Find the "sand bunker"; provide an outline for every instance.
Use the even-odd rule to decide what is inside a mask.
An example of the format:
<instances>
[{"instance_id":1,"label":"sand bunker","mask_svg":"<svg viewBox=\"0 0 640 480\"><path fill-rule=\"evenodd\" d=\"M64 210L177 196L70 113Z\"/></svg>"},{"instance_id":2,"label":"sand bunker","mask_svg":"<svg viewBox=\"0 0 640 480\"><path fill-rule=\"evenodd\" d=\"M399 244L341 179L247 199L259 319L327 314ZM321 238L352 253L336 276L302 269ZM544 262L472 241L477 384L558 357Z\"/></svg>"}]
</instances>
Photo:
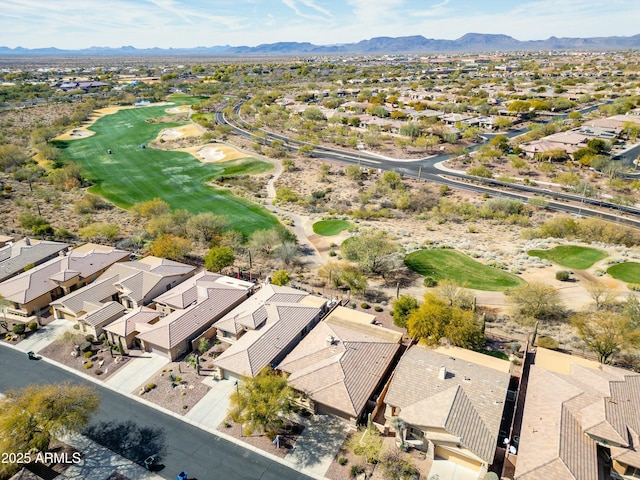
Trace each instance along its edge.
<instances>
[{"instance_id":1,"label":"sand bunker","mask_svg":"<svg viewBox=\"0 0 640 480\"><path fill-rule=\"evenodd\" d=\"M158 137L164 140L171 140L182 137L198 136L202 134L201 130L196 125L192 124L182 126L163 130Z\"/></svg>"},{"instance_id":2,"label":"sand bunker","mask_svg":"<svg viewBox=\"0 0 640 480\"><path fill-rule=\"evenodd\" d=\"M174 114L185 113L189 113L191 107L188 105L184 105L180 106L169 108L165 110L167 113Z\"/></svg>"},{"instance_id":3,"label":"sand bunker","mask_svg":"<svg viewBox=\"0 0 640 480\"><path fill-rule=\"evenodd\" d=\"M210 144L202 145L179 149L178 150L187 152L191 154L201 161L206 163L211 162L226 161L249 157L251 156L227 145L215 143L217 144Z\"/></svg>"}]
</instances>

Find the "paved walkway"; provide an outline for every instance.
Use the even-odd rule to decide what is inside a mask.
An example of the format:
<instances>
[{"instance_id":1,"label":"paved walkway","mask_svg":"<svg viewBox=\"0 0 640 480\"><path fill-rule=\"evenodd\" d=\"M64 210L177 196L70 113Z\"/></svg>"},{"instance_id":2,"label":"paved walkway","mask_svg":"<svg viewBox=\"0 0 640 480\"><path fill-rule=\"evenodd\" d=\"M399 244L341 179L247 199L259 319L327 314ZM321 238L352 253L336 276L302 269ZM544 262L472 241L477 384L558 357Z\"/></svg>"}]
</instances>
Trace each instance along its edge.
<instances>
[{"instance_id":1,"label":"paved walkway","mask_svg":"<svg viewBox=\"0 0 640 480\"><path fill-rule=\"evenodd\" d=\"M72 446L84 454L82 458L78 463L71 466L56 478L62 480L107 479L112 473L117 472L125 476L130 480L163 480L163 478L157 475L101 446L87 438L81 435L74 435L61 438L64 442Z\"/></svg>"},{"instance_id":2,"label":"paved walkway","mask_svg":"<svg viewBox=\"0 0 640 480\"><path fill-rule=\"evenodd\" d=\"M167 358L161 356L156 354L148 352L136 357L130 358L127 363L109 378L105 382L105 384L117 390L127 393L137 393L137 389L142 385L159 370L170 362Z\"/></svg>"},{"instance_id":3,"label":"paved walkway","mask_svg":"<svg viewBox=\"0 0 640 480\"><path fill-rule=\"evenodd\" d=\"M32 334L27 338L21 341L16 345L16 349L25 352L31 351L36 352L40 351L54 341L63 332L69 330L73 330L73 323L68 320L60 319L51 322Z\"/></svg>"},{"instance_id":4,"label":"paved walkway","mask_svg":"<svg viewBox=\"0 0 640 480\"><path fill-rule=\"evenodd\" d=\"M216 381L209 377L202 382L212 387L210 391L194 406L184 416L204 428L214 430L225 420L229 406L229 398L235 388L235 382L228 380L224 380Z\"/></svg>"},{"instance_id":5,"label":"paved walkway","mask_svg":"<svg viewBox=\"0 0 640 480\"><path fill-rule=\"evenodd\" d=\"M292 467L306 474L312 474L320 477L324 476L343 443L349 430L345 424L329 416L318 415L308 418L293 415L296 422L303 424L305 428L298 438L292 451L286 455L285 460L290 463Z\"/></svg>"}]
</instances>

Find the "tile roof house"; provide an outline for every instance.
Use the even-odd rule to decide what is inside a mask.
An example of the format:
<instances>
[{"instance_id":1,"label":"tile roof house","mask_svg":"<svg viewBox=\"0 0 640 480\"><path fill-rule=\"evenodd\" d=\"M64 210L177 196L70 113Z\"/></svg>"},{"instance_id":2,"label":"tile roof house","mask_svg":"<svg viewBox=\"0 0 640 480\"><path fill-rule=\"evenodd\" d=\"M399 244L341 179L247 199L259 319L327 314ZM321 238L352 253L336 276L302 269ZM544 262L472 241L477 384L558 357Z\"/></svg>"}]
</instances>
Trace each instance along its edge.
<instances>
[{"instance_id":1,"label":"tile roof house","mask_svg":"<svg viewBox=\"0 0 640 480\"><path fill-rule=\"evenodd\" d=\"M51 302L67 294L92 282L108 268L115 263L126 260L130 256L128 252L110 247L94 244L86 244L70 251L65 255L54 258L25 272L0 283L0 295L13 304L5 310L5 317L22 321L30 321L31 316L35 313L47 308Z\"/></svg>"},{"instance_id":2,"label":"tile roof house","mask_svg":"<svg viewBox=\"0 0 640 480\"><path fill-rule=\"evenodd\" d=\"M107 310L115 312L115 305L106 310L104 306L110 303L117 303L121 305L120 313L149 304L156 297L179 284L194 274L195 267L170 260L152 256L148 256L140 260L118 263L111 266L93 283L50 303L56 319L63 318L76 321L81 325L83 331L98 336L102 333L103 327L115 319L113 316L104 314ZM103 312L102 316L97 312Z\"/></svg>"},{"instance_id":3,"label":"tile roof house","mask_svg":"<svg viewBox=\"0 0 640 480\"><path fill-rule=\"evenodd\" d=\"M371 410L375 404L372 400L373 395L379 392L387 377L400 347L402 333L387 329L373 324L375 316L338 306L323 320L318 323L309 333L278 365L278 370L287 373L289 385L303 393L309 409L314 413L336 416L355 427L363 418L367 410Z\"/></svg>"},{"instance_id":4,"label":"tile roof house","mask_svg":"<svg viewBox=\"0 0 640 480\"><path fill-rule=\"evenodd\" d=\"M56 257L59 253L68 249L69 245L65 243L42 240L36 240L25 238L12 243L7 242L0 246L0 283L24 271L26 267L32 268L52 258Z\"/></svg>"},{"instance_id":5,"label":"tile roof house","mask_svg":"<svg viewBox=\"0 0 640 480\"><path fill-rule=\"evenodd\" d=\"M161 315L160 311L144 306L140 306L104 326L104 330L106 333L110 342L116 346L119 342L119 338L125 348L130 349L141 345L136 336L140 330L145 328L144 325L157 323Z\"/></svg>"},{"instance_id":6,"label":"tile roof house","mask_svg":"<svg viewBox=\"0 0 640 480\"><path fill-rule=\"evenodd\" d=\"M497 446L503 410L511 376L508 372L509 362L471 351L451 347L432 350L417 345L408 349L399 362L384 399L386 405L385 416L391 426L393 417L399 417L405 426L398 434L404 442L427 453L428 458L440 457L476 470L481 478L493 462Z\"/></svg>"},{"instance_id":7,"label":"tile roof house","mask_svg":"<svg viewBox=\"0 0 640 480\"><path fill-rule=\"evenodd\" d=\"M519 443L519 448L514 479L521 480L547 478L557 480L597 480L603 477L598 472L612 470L612 478L640 478L640 374L562 353L538 348L530 369Z\"/></svg>"},{"instance_id":8,"label":"tile roof house","mask_svg":"<svg viewBox=\"0 0 640 480\"><path fill-rule=\"evenodd\" d=\"M219 378L238 378L243 376L254 377L266 366L278 364L312 328L326 312L327 304L326 300L292 288L266 284L254 295L220 319L215 325L219 339L233 344L213 361Z\"/></svg>"},{"instance_id":9,"label":"tile roof house","mask_svg":"<svg viewBox=\"0 0 640 480\"><path fill-rule=\"evenodd\" d=\"M157 321L136 322L134 329L138 332L135 336L145 350L158 353L173 360L190 350L190 342L211 328L214 323L232 309L246 300L254 287L253 283L204 271L175 288L154 299L161 318Z\"/></svg>"}]
</instances>

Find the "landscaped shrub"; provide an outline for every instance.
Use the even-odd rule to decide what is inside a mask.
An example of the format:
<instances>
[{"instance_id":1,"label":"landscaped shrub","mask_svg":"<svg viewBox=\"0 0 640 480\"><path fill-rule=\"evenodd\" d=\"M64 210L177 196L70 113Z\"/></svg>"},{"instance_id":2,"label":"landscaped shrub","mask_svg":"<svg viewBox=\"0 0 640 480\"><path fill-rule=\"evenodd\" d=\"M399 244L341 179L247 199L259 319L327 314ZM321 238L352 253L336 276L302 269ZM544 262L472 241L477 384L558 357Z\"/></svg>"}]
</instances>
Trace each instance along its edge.
<instances>
[{"instance_id":1,"label":"landscaped shrub","mask_svg":"<svg viewBox=\"0 0 640 480\"><path fill-rule=\"evenodd\" d=\"M88 342L93 342L94 340L94 335L90 334L89 334L85 336L85 340Z\"/></svg>"},{"instance_id":2,"label":"landscaped shrub","mask_svg":"<svg viewBox=\"0 0 640 480\"><path fill-rule=\"evenodd\" d=\"M15 324L12 329L13 333L20 335L24 333L26 328L24 324L20 323L19 324Z\"/></svg>"},{"instance_id":3,"label":"landscaped shrub","mask_svg":"<svg viewBox=\"0 0 640 480\"><path fill-rule=\"evenodd\" d=\"M628 289L634 291L640 291L640 284L636 283L631 283L627 285Z\"/></svg>"},{"instance_id":4,"label":"landscaped shrub","mask_svg":"<svg viewBox=\"0 0 640 480\"><path fill-rule=\"evenodd\" d=\"M95 375L97 375L98 376L103 374L103 371L99 369L98 369L94 371Z\"/></svg>"},{"instance_id":5,"label":"landscaped shrub","mask_svg":"<svg viewBox=\"0 0 640 480\"><path fill-rule=\"evenodd\" d=\"M338 464L342 466L346 465L348 461L346 457L342 456L338 458Z\"/></svg>"},{"instance_id":6,"label":"landscaped shrub","mask_svg":"<svg viewBox=\"0 0 640 480\"><path fill-rule=\"evenodd\" d=\"M353 301L349 303L350 308L355 309L357 305L355 301L354 303Z\"/></svg>"},{"instance_id":7,"label":"landscaped shrub","mask_svg":"<svg viewBox=\"0 0 640 480\"><path fill-rule=\"evenodd\" d=\"M332 249L328 252L328 254L329 256L334 257L338 254Z\"/></svg>"},{"instance_id":8,"label":"landscaped shrub","mask_svg":"<svg viewBox=\"0 0 640 480\"><path fill-rule=\"evenodd\" d=\"M92 344L89 342L83 342L79 347L82 352L86 352L92 349Z\"/></svg>"},{"instance_id":9,"label":"landscaped shrub","mask_svg":"<svg viewBox=\"0 0 640 480\"><path fill-rule=\"evenodd\" d=\"M377 305L374 308L374 310L377 312L382 312L383 310L383 308L381 306Z\"/></svg>"},{"instance_id":10,"label":"landscaped shrub","mask_svg":"<svg viewBox=\"0 0 640 480\"><path fill-rule=\"evenodd\" d=\"M568 271L564 270L560 270L555 273L555 276L556 280L563 281L567 281L570 279L570 275Z\"/></svg>"},{"instance_id":11,"label":"landscaped shrub","mask_svg":"<svg viewBox=\"0 0 640 480\"><path fill-rule=\"evenodd\" d=\"M90 362L89 362L84 365L85 370L86 369L89 369L93 367L93 364Z\"/></svg>"},{"instance_id":12,"label":"landscaped shrub","mask_svg":"<svg viewBox=\"0 0 640 480\"><path fill-rule=\"evenodd\" d=\"M370 307L370 305L368 303L364 302L360 304L360 307L363 309L369 309Z\"/></svg>"},{"instance_id":13,"label":"landscaped shrub","mask_svg":"<svg viewBox=\"0 0 640 480\"><path fill-rule=\"evenodd\" d=\"M89 350L84 353L84 357L87 358L87 359L92 357L93 356L93 352Z\"/></svg>"},{"instance_id":14,"label":"landscaped shrub","mask_svg":"<svg viewBox=\"0 0 640 480\"><path fill-rule=\"evenodd\" d=\"M356 477L358 475L362 473L364 473L365 470L363 466L359 464L356 464L351 466L350 473L352 477Z\"/></svg>"},{"instance_id":15,"label":"landscaped shrub","mask_svg":"<svg viewBox=\"0 0 640 480\"><path fill-rule=\"evenodd\" d=\"M541 336L537 338L536 345L540 347L549 349L553 350L557 350L559 347L558 341L553 338L548 336Z\"/></svg>"},{"instance_id":16,"label":"landscaped shrub","mask_svg":"<svg viewBox=\"0 0 640 480\"><path fill-rule=\"evenodd\" d=\"M147 392L151 391L151 390L156 388L156 384L152 382L145 385L144 389L146 393Z\"/></svg>"},{"instance_id":17,"label":"landscaped shrub","mask_svg":"<svg viewBox=\"0 0 640 480\"><path fill-rule=\"evenodd\" d=\"M36 322L30 322L28 325L29 330L32 331L32 332L37 330L38 328L38 323Z\"/></svg>"},{"instance_id":18,"label":"landscaped shrub","mask_svg":"<svg viewBox=\"0 0 640 480\"><path fill-rule=\"evenodd\" d=\"M73 327L75 330L79 330L80 328L81 327L77 324L74 324Z\"/></svg>"},{"instance_id":19,"label":"landscaped shrub","mask_svg":"<svg viewBox=\"0 0 640 480\"><path fill-rule=\"evenodd\" d=\"M437 286L438 282L432 277L428 276L424 278L423 285L426 287L433 287Z\"/></svg>"}]
</instances>

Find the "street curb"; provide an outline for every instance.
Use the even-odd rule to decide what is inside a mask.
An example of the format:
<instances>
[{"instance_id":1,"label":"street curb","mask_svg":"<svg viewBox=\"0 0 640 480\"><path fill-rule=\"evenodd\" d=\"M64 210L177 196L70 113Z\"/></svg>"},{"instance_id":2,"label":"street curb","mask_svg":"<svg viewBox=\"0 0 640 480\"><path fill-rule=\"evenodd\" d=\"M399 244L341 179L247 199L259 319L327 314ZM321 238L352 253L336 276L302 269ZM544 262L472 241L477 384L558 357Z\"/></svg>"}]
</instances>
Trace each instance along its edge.
<instances>
[{"instance_id":1,"label":"street curb","mask_svg":"<svg viewBox=\"0 0 640 480\"><path fill-rule=\"evenodd\" d=\"M110 385L91 376L41 355L39 355L40 359L56 367L76 375L95 384L106 388L137 402L141 403L150 408L153 408L165 414L175 418L232 443L292 469L317 480L330 480L325 477L309 471L305 467L300 467L272 454L247 443L241 441L234 437L191 420L131 393ZM0 344L19 352L25 354L22 350L13 345L1 341Z\"/></svg>"}]
</instances>

